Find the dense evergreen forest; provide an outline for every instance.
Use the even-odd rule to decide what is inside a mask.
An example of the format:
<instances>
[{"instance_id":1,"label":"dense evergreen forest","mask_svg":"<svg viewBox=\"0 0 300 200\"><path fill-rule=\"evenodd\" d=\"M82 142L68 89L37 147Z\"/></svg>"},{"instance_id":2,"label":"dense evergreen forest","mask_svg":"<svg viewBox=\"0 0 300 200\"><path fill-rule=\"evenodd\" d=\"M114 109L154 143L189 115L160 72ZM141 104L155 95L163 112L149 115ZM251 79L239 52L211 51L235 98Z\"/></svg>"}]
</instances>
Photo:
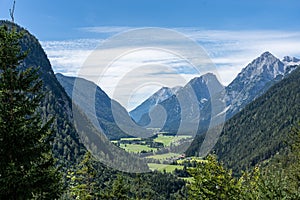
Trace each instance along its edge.
<instances>
[{"instance_id":1,"label":"dense evergreen forest","mask_svg":"<svg viewBox=\"0 0 300 200\"><path fill-rule=\"evenodd\" d=\"M117 171L106 166L93 156L96 152L104 156L111 156L126 167L134 167L138 169L147 168L144 164L132 159L128 155L128 160L124 159L126 152L116 148L115 152L106 152L106 148L101 148L108 142L100 138L100 142L87 148L83 144L84 140L91 140L99 134L83 114L81 116L88 129L95 134L83 139L76 129L73 120L72 109L80 109L73 106L70 99L55 77L48 59L37 39L24 29L10 22L0 21L0 173L0 199L156 199L300 199L300 130L296 123L299 119L299 90L298 84L300 69L295 70L290 76L274 86L264 95L230 120L226 125L219 141L214 151L215 155L211 154L201 160L186 167L180 172L169 173L156 171L148 173L125 173ZM243 148L230 143L228 141L251 145ZM248 158L241 153L249 151L253 157ZM179 174L184 174L188 179L181 178ZM267 136L273 134L272 141ZM258 129L267 134L261 134ZM252 144L249 140L258 142ZM255 108L261 109L255 112ZM261 120L255 121L256 117Z\"/></svg>"},{"instance_id":2,"label":"dense evergreen forest","mask_svg":"<svg viewBox=\"0 0 300 200\"><path fill-rule=\"evenodd\" d=\"M300 106L299 102L300 96L299 84L300 78L300 68L298 68L281 81L270 88L267 92L247 106L240 112L228 121L225 124L222 132L217 144L215 146L213 151L227 167L233 169L234 173L239 173L244 170L254 167L259 163L272 157L279 152L283 153L286 152L286 143L288 139L287 135L291 130L300 120ZM188 151L188 155L192 155L196 154L200 145L204 138L204 135L197 137Z\"/></svg>"}]
</instances>

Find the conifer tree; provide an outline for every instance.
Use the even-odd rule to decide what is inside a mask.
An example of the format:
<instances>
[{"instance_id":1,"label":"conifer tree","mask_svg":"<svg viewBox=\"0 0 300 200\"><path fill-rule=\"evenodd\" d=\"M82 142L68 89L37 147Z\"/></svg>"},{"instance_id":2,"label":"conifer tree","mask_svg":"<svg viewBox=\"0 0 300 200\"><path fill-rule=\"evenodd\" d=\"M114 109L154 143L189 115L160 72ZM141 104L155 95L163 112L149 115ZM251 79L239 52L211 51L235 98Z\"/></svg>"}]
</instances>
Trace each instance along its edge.
<instances>
[{"instance_id":1,"label":"conifer tree","mask_svg":"<svg viewBox=\"0 0 300 200\"><path fill-rule=\"evenodd\" d=\"M196 168L192 168L188 170L191 175L194 179L188 186L188 199L213 199L217 200L228 199L241 199L239 195L241 191L241 187L237 179L234 178L231 171L224 168L221 163L218 162L215 156L211 155L208 155L205 161L197 163Z\"/></svg>"},{"instance_id":2,"label":"conifer tree","mask_svg":"<svg viewBox=\"0 0 300 200\"><path fill-rule=\"evenodd\" d=\"M96 186L95 177L97 172L93 165L93 158L90 152L88 151L87 151L83 158L83 159L79 164L77 169L75 172L71 172L71 194L73 198L85 200L94 199L96 190Z\"/></svg>"},{"instance_id":3,"label":"conifer tree","mask_svg":"<svg viewBox=\"0 0 300 200\"><path fill-rule=\"evenodd\" d=\"M50 141L52 133L50 130L51 121L43 122L38 111L40 103L43 97L42 88L42 81L39 79L38 68L25 68L23 61L28 53L21 50L20 42L24 34L12 27L2 26L0 28L0 199L30 199L34 198L43 199L54 199L60 196L60 176L55 167L51 151Z\"/></svg>"}]
</instances>

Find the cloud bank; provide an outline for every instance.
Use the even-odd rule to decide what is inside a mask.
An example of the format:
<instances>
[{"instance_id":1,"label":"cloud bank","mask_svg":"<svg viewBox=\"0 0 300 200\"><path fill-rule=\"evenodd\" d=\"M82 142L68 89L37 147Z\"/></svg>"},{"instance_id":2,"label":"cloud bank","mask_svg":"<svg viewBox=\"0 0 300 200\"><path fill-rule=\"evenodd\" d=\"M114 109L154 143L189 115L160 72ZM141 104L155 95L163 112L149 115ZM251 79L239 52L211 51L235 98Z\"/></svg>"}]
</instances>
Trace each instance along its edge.
<instances>
[{"instance_id":1,"label":"cloud bank","mask_svg":"<svg viewBox=\"0 0 300 200\"><path fill-rule=\"evenodd\" d=\"M173 87L179 85L183 85L192 78L199 75L189 65L185 60L179 59L169 54L151 50L144 50L121 56L117 63L109 69L109 73L99 81L99 77L93 77L93 69L96 72L98 66L90 69L90 73L87 77L99 85L110 96L116 97L119 102L129 110L136 106L162 86L166 86ZM241 70L244 67L263 52L269 51L280 59L287 55L298 57L300 56L300 32L269 30L236 31L224 30L203 30L196 28L176 28L175 30L183 34L197 42L207 53L216 66L219 79L225 85L229 84ZM90 54L107 38L103 38L103 33L112 35L130 29L129 27L88 27L81 30L102 34L100 38L94 39L89 38L77 40L59 41L43 41L42 44L56 73L62 73L69 76L77 76L80 69ZM144 70L137 70L130 74L127 82L123 84L124 90L124 94L114 95L115 84L120 82L120 76L124 71L134 65L148 66L140 68ZM144 79L145 84L136 88L136 92L128 95L125 102L123 98L127 87L137 86L135 80L141 77L149 77ZM156 76L165 81L164 85L158 82L156 82L147 78ZM177 45L170 38L169 45ZM178 75L183 78L179 81ZM117 48L125 48L121 46Z\"/></svg>"}]
</instances>

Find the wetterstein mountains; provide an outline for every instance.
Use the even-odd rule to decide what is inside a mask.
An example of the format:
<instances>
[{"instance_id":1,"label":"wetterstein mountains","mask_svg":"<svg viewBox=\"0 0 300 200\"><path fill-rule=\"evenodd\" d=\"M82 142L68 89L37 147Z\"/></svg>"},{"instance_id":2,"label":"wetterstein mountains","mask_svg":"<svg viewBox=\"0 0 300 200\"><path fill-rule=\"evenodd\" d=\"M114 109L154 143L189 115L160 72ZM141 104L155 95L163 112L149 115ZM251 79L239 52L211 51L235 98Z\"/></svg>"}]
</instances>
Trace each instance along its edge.
<instances>
[{"instance_id":1,"label":"wetterstein mountains","mask_svg":"<svg viewBox=\"0 0 300 200\"><path fill-rule=\"evenodd\" d=\"M182 116L181 109L176 96L191 86L196 94L199 106L200 114L198 117L200 118L199 128L198 132L205 132L212 117L211 108L211 96L214 96L215 99L220 102L218 105L224 103L223 110L219 110L221 114L226 112L226 119L229 119L238 112L242 110L245 106L266 92L272 85L281 80L285 75L290 73L295 67L299 63L299 59L286 56L282 61L281 61L269 52L265 52L246 66L229 85L222 91L222 86L214 75L208 74L193 79L185 86L176 91L176 93L168 98L166 98L162 101L154 100L162 98L157 93L148 99L135 109L130 112L131 116L135 119L140 117L137 116L138 111L142 111L143 114L137 123L143 126L147 126L150 122L149 113L144 113L145 110L151 110L151 106L160 105L167 111L167 119L163 129L165 131L176 132L183 118L188 118L188 116ZM220 91L224 92L224 95L215 96ZM155 104L149 104L148 101L155 102ZM213 90L209 92L208 88L213 88ZM162 96L167 96L164 92Z\"/></svg>"},{"instance_id":2,"label":"wetterstein mountains","mask_svg":"<svg viewBox=\"0 0 300 200\"><path fill-rule=\"evenodd\" d=\"M160 103L167 99L173 95L177 93L177 91L181 89L181 87L167 88L169 87L163 87L160 89L150 97L132 111L131 110L130 115L136 122L140 121L141 118L144 114L149 113L149 112L151 108L159 103Z\"/></svg>"},{"instance_id":3,"label":"wetterstein mountains","mask_svg":"<svg viewBox=\"0 0 300 200\"><path fill-rule=\"evenodd\" d=\"M276 154L285 150L286 142L289 141L289 134L300 120L300 103L299 105L300 93L299 85L300 79L300 67L298 67L293 71L284 77L285 78L272 86L262 95L249 104L225 123L223 130L218 141L213 150L213 151L226 166L232 169L237 173L250 168L263 161L271 158ZM197 155L200 147L204 139L205 135L200 135L195 138L189 150L187 151L187 155Z\"/></svg>"},{"instance_id":4,"label":"wetterstein mountains","mask_svg":"<svg viewBox=\"0 0 300 200\"><path fill-rule=\"evenodd\" d=\"M282 62L269 52L265 52L246 66L228 86L224 88L214 74L209 73L191 80L186 86L182 87L168 88L164 87L151 96L135 109L130 112L131 117L141 126L156 128L160 128L164 131L175 133L180 129L181 133L189 132L199 123L198 134L207 131L209 124L214 116L222 114L226 114L225 118L229 119L238 112L242 110L245 106L266 92L272 85L281 80L285 75L290 73L295 67L299 63L299 59L286 56ZM119 127L114 118L117 113L122 120L124 126L131 127L132 132L140 132L144 129L137 129L130 119L126 110L117 102L109 98L101 88L91 82L80 78L76 80L79 81L87 88L81 93L82 98L76 103L89 115L94 106L97 118L95 123L99 123L106 136L111 139L116 139L127 136ZM75 78L57 74L57 78L65 89L71 98ZM95 104L86 103L86 96L83 92L95 89L96 93L95 98ZM211 95L217 102L212 106L217 106L216 110L212 110ZM112 113L112 104L117 112ZM158 107L164 108L165 113L161 111ZM186 108L182 102L187 103ZM190 100L194 98L194 102Z\"/></svg>"},{"instance_id":5,"label":"wetterstein mountains","mask_svg":"<svg viewBox=\"0 0 300 200\"><path fill-rule=\"evenodd\" d=\"M229 118L246 106L246 105L265 92L269 87L273 85L275 81L281 80L285 73L285 64L269 52L265 52L259 57L254 60L243 69L238 75L226 88L226 103L229 107L227 111L227 117Z\"/></svg>"}]
</instances>

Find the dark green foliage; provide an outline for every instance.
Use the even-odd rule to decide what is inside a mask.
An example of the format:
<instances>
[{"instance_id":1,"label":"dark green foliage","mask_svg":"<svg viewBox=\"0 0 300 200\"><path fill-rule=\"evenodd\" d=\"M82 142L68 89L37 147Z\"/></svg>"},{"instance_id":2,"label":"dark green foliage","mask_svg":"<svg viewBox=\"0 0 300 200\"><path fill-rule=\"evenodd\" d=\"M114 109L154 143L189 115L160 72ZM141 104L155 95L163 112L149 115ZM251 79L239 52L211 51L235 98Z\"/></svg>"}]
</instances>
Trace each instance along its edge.
<instances>
[{"instance_id":1,"label":"dark green foliage","mask_svg":"<svg viewBox=\"0 0 300 200\"><path fill-rule=\"evenodd\" d=\"M30 68L22 69L21 64L28 54L22 51L20 45L20 40L23 36L23 33L17 32L15 28L5 26L1 26L0 31L0 129L0 199L26 199L33 198L52 199L60 196L60 176L54 165L54 160L51 153L51 148L50 141L52 134L50 130L51 120L43 122L39 114L37 113L40 102L43 97L42 88L42 82L38 76L38 68Z\"/></svg>"},{"instance_id":2,"label":"dark green foliage","mask_svg":"<svg viewBox=\"0 0 300 200\"><path fill-rule=\"evenodd\" d=\"M128 193L128 198L135 198L143 193L144 197L149 196L153 199L167 199L181 189L185 183L174 176L170 174L163 174L158 172L141 175L141 182L137 181L135 174L120 173L110 168L105 166L92 157L86 160L84 156L87 151L80 141L87 139L94 142L91 143L91 150L99 154L98 155L104 158L112 155L116 156L114 160L121 162L127 167L145 167L143 163L138 164L121 159L128 158L123 150L120 149L114 153L104 147L108 141L103 140L99 137L100 133L94 129L92 125L76 106L74 109L77 109L83 124L87 126L88 131L94 133L87 138L80 138L78 133L73 124L72 102L56 79L52 70L48 59L37 39L27 31L14 24L8 22L0 21L0 24L5 24L9 27L15 27L19 32L23 30L23 36L20 42L21 46L23 52L29 50L24 62L20 66L21 70L26 70L30 67L38 72L40 78L43 82L42 90L45 95L40 99L38 111L38 116L42 118L44 124L54 117L52 128L54 133L52 143L53 151L60 170L63 174L65 190L62 198L69 199L73 199L72 192L78 188L89 184L94 186L92 193L87 193L87 198L91 194L93 199L98 198L103 200L106 190L109 195L114 184L116 189L121 180L126 184L130 186L130 190ZM48 190L57 189L60 187L50 187L49 185ZM156 183L160 183L161 187L157 187ZM118 174L123 177L118 180ZM89 166L89 171L85 166ZM139 188L142 184L144 188ZM52 173L57 174L54 170ZM73 181L70 180L73 176ZM26 191L26 188L22 188Z\"/></svg>"},{"instance_id":3,"label":"dark green foliage","mask_svg":"<svg viewBox=\"0 0 300 200\"><path fill-rule=\"evenodd\" d=\"M275 160L279 161L283 161L275 163L273 160L271 165L260 167L256 167L249 172L243 172L241 177L239 178L233 176L230 170L226 170L216 159L215 157L209 155L202 163L198 163L196 167L188 169L194 180L188 184L188 199L225 199L264 200L275 199L273 200L289 199L293 199L295 200L300 199L300 194L299 179L300 173L299 156L297 161L295 160L291 162L290 160L280 156ZM298 142L293 142L293 146L297 146L300 147L300 131L298 130L296 140ZM299 155L300 148L296 151L292 151L288 157ZM289 164L282 164L288 160Z\"/></svg>"},{"instance_id":4,"label":"dark green foliage","mask_svg":"<svg viewBox=\"0 0 300 200\"><path fill-rule=\"evenodd\" d=\"M128 195L129 193L130 188L128 182L129 181L126 181L124 176L120 175L118 175L116 180L113 183L112 188L111 197L115 199L129 199Z\"/></svg>"},{"instance_id":5,"label":"dark green foliage","mask_svg":"<svg viewBox=\"0 0 300 200\"><path fill-rule=\"evenodd\" d=\"M266 163L261 163L260 170L257 166L251 173L243 173L241 179L244 187L243 194L244 199L296 199L300 199L300 161L299 163L300 158L299 154L300 150L300 130L294 127L292 131L288 134L287 138L289 138L288 142L288 146L291 150L287 153L278 154L271 159Z\"/></svg>"},{"instance_id":6,"label":"dark green foliage","mask_svg":"<svg viewBox=\"0 0 300 200\"><path fill-rule=\"evenodd\" d=\"M185 186L185 182L173 175L168 173L154 172L150 173L140 174L132 174L120 173L110 176L104 184L99 188L99 196L103 199L157 199L155 200L173 199L177 196L183 197L179 194L181 190L183 190Z\"/></svg>"},{"instance_id":7,"label":"dark green foliage","mask_svg":"<svg viewBox=\"0 0 300 200\"><path fill-rule=\"evenodd\" d=\"M83 160L79 164L76 171L74 172L69 171L70 185L70 195L76 199L92 199L95 195L95 186L96 184L95 179L97 171L96 170L93 165L91 153L87 152L83 158Z\"/></svg>"},{"instance_id":8,"label":"dark green foliage","mask_svg":"<svg viewBox=\"0 0 300 200\"><path fill-rule=\"evenodd\" d=\"M39 113L45 123L46 122L54 117L54 120L52 124L52 128L54 133L52 144L55 157L59 165L62 166L62 170L66 171L73 163L78 163L85 150L79 139L79 137L72 123L72 112L71 107L72 103L61 86L56 79L47 56L36 38L27 31L17 25L7 21L0 21L0 25L4 24L10 27L14 27L19 32L23 32L23 36L20 40L21 49L23 52L28 51L27 56L24 61L20 66L23 71L31 67L34 69L38 70L39 78L43 81L42 92L44 95L41 99L37 113Z\"/></svg>"},{"instance_id":9,"label":"dark green foliage","mask_svg":"<svg viewBox=\"0 0 300 200\"><path fill-rule=\"evenodd\" d=\"M90 153L87 153L76 169L70 170L67 177L70 185L64 195L64 199L71 199L75 198L82 199L163 199L174 199L176 195L180 196L179 192L184 189L185 182L172 174L166 173L155 172L143 174L131 174L118 172L112 169L101 166Z\"/></svg>"},{"instance_id":10,"label":"dark green foliage","mask_svg":"<svg viewBox=\"0 0 300 200\"><path fill-rule=\"evenodd\" d=\"M300 106L299 102L300 96L300 89L299 85L300 79L300 68L298 68L281 81L273 86L263 95L247 106L227 122L226 122L218 142L215 147L214 151L227 168L232 168L235 173L239 173L243 170L250 168L262 161L270 158L286 147L285 141L290 130L300 119ZM202 140L203 140L203 136L198 136L188 152L189 155L194 155L198 150Z\"/></svg>"},{"instance_id":11,"label":"dark green foliage","mask_svg":"<svg viewBox=\"0 0 300 200\"><path fill-rule=\"evenodd\" d=\"M194 179L188 186L188 194L189 199L213 199L217 200L228 199L235 199L239 200L240 198L241 187L237 179L232 176L232 172L230 170L226 170L217 160L216 157L209 155L205 161L197 163L197 167L189 169L189 172Z\"/></svg>"},{"instance_id":12,"label":"dark green foliage","mask_svg":"<svg viewBox=\"0 0 300 200\"><path fill-rule=\"evenodd\" d=\"M287 152L281 152L267 162L267 164L263 165L264 169L264 173L270 177L266 180L277 180L277 182L273 182L272 186L276 188L276 190L282 192L279 194L291 197L291 199L300 199L300 128L299 130L300 125L296 126L295 125L287 136L287 146L288 144ZM268 188L270 184L267 183L266 185Z\"/></svg>"}]
</instances>

